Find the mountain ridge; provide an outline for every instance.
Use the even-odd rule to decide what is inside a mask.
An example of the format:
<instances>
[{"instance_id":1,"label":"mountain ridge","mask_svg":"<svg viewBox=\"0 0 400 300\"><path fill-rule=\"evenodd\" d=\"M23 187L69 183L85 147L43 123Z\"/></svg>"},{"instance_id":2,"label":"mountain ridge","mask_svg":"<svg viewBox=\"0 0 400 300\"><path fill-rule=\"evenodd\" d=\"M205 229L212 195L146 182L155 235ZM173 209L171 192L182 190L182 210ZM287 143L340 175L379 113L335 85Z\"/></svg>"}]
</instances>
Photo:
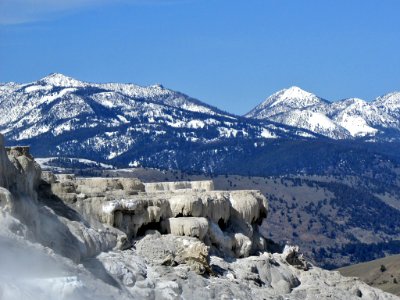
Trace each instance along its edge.
<instances>
[{"instance_id":1,"label":"mountain ridge","mask_svg":"<svg viewBox=\"0 0 400 300\"><path fill-rule=\"evenodd\" d=\"M159 84L142 87L134 84L112 83L88 83L57 73L53 73L39 80L24 84L10 83L0 84L0 132L4 134L11 145L23 143L32 146L32 152L41 157L65 156L82 158L107 163L113 162L121 166L134 165L148 163L141 149L152 147L156 149L153 158L163 166L175 167L187 156L185 151L200 150L206 162L198 162L200 170L209 169L224 157L230 161L229 155L236 155L244 151L250 153L252 149L243 149L245 144L254 149L282 140L301 140L320 139L374 141L385 141L400 140L400 112L397 106L397 94L393 93L380 97L377 106L372 106L363 100L354 98L332 103L324 99L297 87L292 87L278 92L268 98L269 102L263 105L264 110L272 106L266 118L239 116L226 112L179 92L168 89Z\"/></svg>"},{"instance_id":2,"label":"mountain ridge","mask_svg":"<svg viewBox=\"0 0 400 300\"><path fill-rule=\"evenodd\" d=\"M33 145L32 151L41 156L70 156L105 161L112 160L135 148L140 148L145 145L175 145L173 151L184 144L191 145L209 144L234 139L273 139L281 137L290 138L309 138L315 136L306 130L297 129L267 121L254 121L227 113L186 95L157 85L142 87L132 84L120 84L116 83L96 84L82 82L60 74L52 74L37 81L26 84L5 84L0 87L0 113L3 117L0 121L0 131L14 144L21 143ZM128 164L140 160L139 156L123 162ZM47 142L48 148L41 145L43 140Z\"/></svg>"},{"instance_id":3,"label":"mountain ridge","mask_svg":"<svg viewBox=\"0 0 400 300\"><path fill-rule=\"evenodd\" d=\"M354 138L374 136L380 133L385 133L385 129L392 129L400 132L400 92L395 92L389 93L379 97L372 101L368 102L359 98L348 98L333 102L331 102L316 95L303 90L297 87L292 87L277 92L267 98L244 116L246 117L273 121L310 130L315 133L318 133L334 139ZM317 122L322 125L327 123L325 118L327 118L333 123L328 126L320 126L320 129L313 125L312 118L315 117L315 113L322 114ZM325 127L332 127L328 132Z\"/></svg>"}]
</instances>

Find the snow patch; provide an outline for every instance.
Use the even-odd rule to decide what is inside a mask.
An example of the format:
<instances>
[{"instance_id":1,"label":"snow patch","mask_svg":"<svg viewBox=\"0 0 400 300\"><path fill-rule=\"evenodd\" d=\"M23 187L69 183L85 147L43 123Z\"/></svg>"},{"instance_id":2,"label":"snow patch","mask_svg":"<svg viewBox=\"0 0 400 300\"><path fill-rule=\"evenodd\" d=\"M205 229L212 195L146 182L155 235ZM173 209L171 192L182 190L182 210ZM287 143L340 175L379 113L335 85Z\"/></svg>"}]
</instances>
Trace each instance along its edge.
<instances>
[{"instance_id":1,"label":"snow patch","mask_svg":"<svg viewBox=\"0 0 400 300\"><path fill-rule=\"evenodd\" d=\"M314 130L318 128L321 128L333 130L336 128L336 124L330 119L328 117L321 113L316 112L312 112L310 115L308 124L309 123L310 124L312 129Z\"/></svg>"},{"instance_id":2,"label":"snow patch","mask_svg":"<svg viewBox=\"0 0 400 300\"><path fill-rule=\"evenodd\" d=\"M50 85L61 87L83 87L87 85L85 83L62 74L56 73L51 74L51 75L44 77L41 81L46 83Z\"/></svg>"},{"instance_id":3,"label":"snow patch","mask_svg":"<svg viewBox=\"0 0 400 300\"><path fill-rule=\"evenodd\" d=\"M134 161L133 161L128 164L130 168L131 167L136 167L134 168L139 167L140 167L140 162L136 160Z\"/></svg>"},{"instance_id":4,"label":"snow patch","mask_svg":"<svg viewBox=\"0 0 400 300\"><path fill-rule=\"evenodd\" d=\"M273 133L267 129L265 128L263 128L261 132L261 137L268 139L275 138L277 138L277 136Z\"/></svg>"},{"instance_id":5,"label":"snow patch","mask_svg":"<svg viewBox=\"0 0 400 300\"><path fill-rule=\"evenodd\" d=\"M187 125L188 128L204 128L205 124L203 121L199 120L192 120L188 122Z\"/></svg>"},{"instance_id":6,"label":"snow patch","mask_svg":"<svg viewBox=\"0 0 400 300\"><path fill-rule=\"evenodd\" d=\"M78 89L74 88L66 88L57 93L53 93L53 94L42 97L41 102L42 103L46 103L48 104L59 98L61 98L67 94L67 93L71 93L76 91Z\"/></svg>"},{"instance_id":7,"label":"snow patch","mask_svg":"<svg viewBox=\"0 0 400 300\"><path fill-rule=\"evenodd\" d=\"M97 165L105 169L114 169L114 165L106 164L91 160L87 159L80 158L60 157L48 157L46 158L35 158L35 161L40 165L42 169L46 169L53 161L56 161L61 158L70 160L73 162L78 162L83 164L92 165Z\"/></svg>"},{"instance_id":8,"label":"snow patch","mask_svg":"<svg viewBox=\"0 0 400 300\"><path fill-rule=\"evenodd\" d=\"M378 130L369 126L363 118L359 116L356 116L344 115L339 123L342 127L343 127L348 130L353 137L371 135L377 134Z\"/></svg>"},{"instance_id":9,"label":"snow patch","mask_svg":"<svg viewBox=\"0 0 400 300\"><path fill-rule=\"evenodd\" d=\"M45 90L47 91L52 89L53 87L50 85L31 85L33 86L29 86L25 88L25 92L30 93L35 92L41 90Z\"/></svg>"},{"instance_id":10,"label":"snow patch","mask_svg":"<svg viewBox=\"0 0 400 300\"><path fill-rule=\"evenodd\" d=\"M70 121L67 122L62 124L58 126L54 129L53 130L52 132L54 136L57 136L61 134L66 131L70 131L72 127Z\"/></svg>"},{"instance_id":11,"label":"snow patch","mask_svg":"<svg viewBox=\"0 0 400 300\"><path fill-rule=\"evenodd\" d=\"M117 115L118 119L122 122L126 124L130 122L125 118L125 117L121 115Z\"/></svg>"}]
</instances>

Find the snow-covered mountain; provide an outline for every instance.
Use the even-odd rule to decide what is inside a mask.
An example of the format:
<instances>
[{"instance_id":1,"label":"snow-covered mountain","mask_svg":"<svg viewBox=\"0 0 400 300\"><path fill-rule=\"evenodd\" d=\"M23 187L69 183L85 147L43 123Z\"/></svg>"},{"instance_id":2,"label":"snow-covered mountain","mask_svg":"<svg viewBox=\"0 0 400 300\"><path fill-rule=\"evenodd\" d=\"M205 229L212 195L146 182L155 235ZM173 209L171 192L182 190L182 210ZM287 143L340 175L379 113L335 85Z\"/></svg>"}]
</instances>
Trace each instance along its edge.
<instances>
[{"instance_id":1,"label":"snow-covered mountain","mask_svg":"<svg viewBox=\"0 0 400 300\"><path fill-rule=\"evenodd\" d=\"M0 84L0 131L13 143L22 143L31 145L34 153L41 156L59 156L80 157L100 161L117 160L123 157L124 163L137 164L142 160L137 154L139 149L165 147L159 151L173 152L184 144L188 147L191 143L202 144L218 143L224 140L257 139L295 138L316 137L311 132L265 121L250 120L224 112L181 93L167 89L159 85L144 87L132 84L107 83L101 84L84 82L59 74L52 74L35 82L24 84L10 83Z\"/></svg>"},{"instance_id":2,"label":"snow-covered mountain","mask_svg":"<svg viewBox=\"0 0 400 300\"><path fill-rule=\"evenodd\" d=\"M72 157L120 165L162 166L166 168L187 168L212 171L224 161L232 161L245 152L249 155L281 139L292 140L317 139L321 138L346 139L366 138L372 140L400 140L400 93L391 93L369 103L359 99L348 99L332 103L297 87L293 87L278 92L268 98L244 117L228 113L181 93L156 85L144 87L133 84L83 82L61 74L52 74L37 81L23 84L13 83L0 84L0 132L5 135L10 144L30 144L34 155L44 157ZM192 154L189 162L187 154Z\"/></svg>"},{"instance_id":3,"label":"snow-covered mountain","mask_svg":"<svg viewBox=\"0 0 400 300\"><path fill-rule=\"evenodd\" d=\"M330 102L313 94L296 87L292 87L280 91L267 98L267 99L244 116L251 118L269 120L309 130L315 133L320 134L335 139L340 139L379 136L394 135L398 138L400 135L400 93L396 92L377 98L375 101L369 102L356 98L350 98L334 102Z\"/></svg>"},{"instance_id":4,"label":"snow-covered mountain","mask_svg":"<svg viewBox=\"0 0 400 300\"><path fill-rule=\"evenodd\" d=\"M313 94L303 90L298 87L294 86L287 89L280 90L269 97L259 105L249 112L246 116L252 118L258 118L256 119L266 118L280 114L287 113L294 110L301 110L309 108L319 107L323 107L328 106L329 102Z\"/></svg>"},{"instance_id":5,"label":"snow-covered mountain","mask_svg":"<svg viewBox=\"0 0 400 300\"><path fill-rule=\"evenodd\" d=\"M159 85L144 87L131 84L92 84L79 81L61 74L52 74L36 82L25 84L19 84L11 83L0 86L0 112L2 116L0 126L6 126L5 133L12 131L10 138L17 140L28 139L50 131L55 135L72 130L78 126L96 127L99 123L111 128L129 122L128 120L139 116L154 119L161 115L164 107L169 106L189 111L214 115L223 114L219 110L182 94L166 89ZM83 116L92 122L81 123Z\"/></svg>"}]
</instances>

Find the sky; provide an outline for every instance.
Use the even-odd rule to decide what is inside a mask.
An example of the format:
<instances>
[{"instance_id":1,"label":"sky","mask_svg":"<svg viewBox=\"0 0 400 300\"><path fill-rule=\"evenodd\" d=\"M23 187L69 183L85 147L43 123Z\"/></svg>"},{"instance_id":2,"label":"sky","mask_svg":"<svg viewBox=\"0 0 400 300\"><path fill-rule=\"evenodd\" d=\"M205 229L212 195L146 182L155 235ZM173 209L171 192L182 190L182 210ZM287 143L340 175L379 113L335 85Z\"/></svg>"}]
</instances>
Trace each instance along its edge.
<instances>
[{"instance_id":1,"label":"sky","mask_svg":"<svg viewBox=\"0 0 400 300\"><path fill-rule=\"evenodd\" d=\"M82 80L92 82L128 82L145 86L160 83L169 88L179 91L231 113L244 114L276 91L295 85L331 101L354 97L370 100L389 92L400 90L400 0L179 0L0 0L0 82L29 82L37 80L53 72L58 72Z\"/></svg>"}]
</instances>

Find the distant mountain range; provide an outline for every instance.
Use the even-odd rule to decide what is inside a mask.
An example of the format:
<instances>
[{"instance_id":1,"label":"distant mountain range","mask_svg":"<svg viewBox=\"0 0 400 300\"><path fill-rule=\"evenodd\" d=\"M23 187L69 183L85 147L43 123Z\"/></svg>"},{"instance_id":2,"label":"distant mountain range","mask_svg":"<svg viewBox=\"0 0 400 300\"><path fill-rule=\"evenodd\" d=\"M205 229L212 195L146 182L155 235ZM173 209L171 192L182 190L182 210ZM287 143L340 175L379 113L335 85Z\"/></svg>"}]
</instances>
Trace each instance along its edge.
<instances>
[{"instance_id":1,"label":"distant mountain range","mask_svg":"<svg viewBox=\"0 0 400 300\"><path fill-rule=\"evenodd\" d=\"M385 136L394 138L398 138L400 131L400 92L396 92L384 95L371 102L367 102L361 99L355 98L350 98L335 102L330 102L311 93L305 91L297 87L291 87L280 91L270 96L263 102L248 113L245 117L260 119L264 119L305 129L335 139L344 139L364 137L381 137Z\"/></svg>"},{"instance_id":2,"label":"distant mountain range","mask_svg":"<svg viewBox=\"0 0 400 300\"><path fill-rule=\"evenodd\" d=\"M52 74L35 82L22 84L12 83L0 84L0 132L5 135L10 144L29 144L35 156L48 157L53 156L76 157L123 166L147 166L213 172L223 165L236 166L238 161L252 157L264 148L272 145L287 146L288 141L300 143L338 140L386 142L400 140L400 93L387 94L370 103L357 99L348 99L332 103L297 87L293 87L275 93L244 116L233 115L181 93L156 85L144 87L133 84L110 83L100 84L83 82L60 74ZM305 168L300 164L297 169Z\"/></svg>"},{"instance_id":3,"label":"distant mountain range","mask_svg":"<svg viewBox=\"0 0 400 300\"><path fill-rule=\"evenodd\" d=\"M227 139L263 139L308 137L315 135L304 130L276 124L268 121L250 120L224 112L181 93L170 90L158 85L143 87L132 84L120 84L116 83L98 84L82 82L60 74L52 74L35 82L24 84L8 83L0 85L0 130L11 143L31 144L34 152L42 156L64 156L85 157L101 161L117 160L134 149L141 148L145 145L158 147L174 143L179 147L182 143L208 144ZM141 157L136 157L128 162L132 165L137 164Z\"/></svg>"}]
</instances>

